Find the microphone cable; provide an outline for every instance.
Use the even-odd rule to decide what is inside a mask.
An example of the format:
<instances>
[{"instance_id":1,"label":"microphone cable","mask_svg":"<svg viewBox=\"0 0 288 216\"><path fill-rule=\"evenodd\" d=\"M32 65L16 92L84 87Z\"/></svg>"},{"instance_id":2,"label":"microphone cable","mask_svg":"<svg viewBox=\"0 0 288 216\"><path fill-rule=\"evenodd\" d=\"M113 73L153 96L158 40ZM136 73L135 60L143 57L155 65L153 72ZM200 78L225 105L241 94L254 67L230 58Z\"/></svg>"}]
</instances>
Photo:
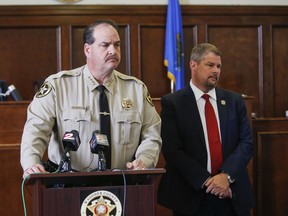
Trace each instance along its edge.
<instances>
[{"instance_id":1,"label":"microphone cable","mask_svg":"<svg viewBox=\"0 0 288 216\"><path fill-rule=\"evenodd\" d=\"M125 216L126 204L126 198L127 200L126 196L127 192L127 188L126 177L124 171L122 169L118 169L116 168L111 171L120 171L122 175L123 181L124 190L123 195L123 202L122 207L123 205L122 211L122 215Z\"/></svg>"},{"instance_id":2,"label":"microphone cable","mask_svg":"<svg viewBox=\"0 0 288 216\"><path fill-rule=\"evenodd\" d=\"M30 174L26 176L23 180L21 186L21 190L22 200L23 206L24 216L27 216L27 212L26 205L25 196L24 189L25 183L27 179L30 175Z\"/></svg>"},{"instance_id":3,"label":"microphone cable","mask_svg":"<svg viewBox=\"0 0 288 216\"><path fill-rule=\"evenodd\" d=\"M123 200L123 211L122 209L123 216L125 216L126 204L126 189L127 191L126 177L122 169L121 171L123 178L124 191Z\"/></svg>"}]
</instances>

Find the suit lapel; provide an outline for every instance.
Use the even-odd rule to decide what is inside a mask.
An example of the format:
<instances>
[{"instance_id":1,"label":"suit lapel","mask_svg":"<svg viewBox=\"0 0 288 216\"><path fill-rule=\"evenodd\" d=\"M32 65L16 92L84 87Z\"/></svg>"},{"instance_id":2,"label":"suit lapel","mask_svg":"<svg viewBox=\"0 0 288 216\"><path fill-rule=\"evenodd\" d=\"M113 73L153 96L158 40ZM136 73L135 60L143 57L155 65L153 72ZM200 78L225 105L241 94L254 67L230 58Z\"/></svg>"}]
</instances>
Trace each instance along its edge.
<instances>
[{"instance_id":1,"label":"suit lapel","mask_svg":"<svg viewBox=\"0 0 288 216\"><path fill-rule=\"evenodd\" d=\"M217 102L218 112L220 124L221 135L221 139L223 147L225 147L226 139L226 130L228 122L227 116L228 102L226 97L225 99L224 91L220 89L216 88Z\"/></svg>"},{"instance_id":2,"label":"suit lapel","mask_svg":"<svg viewBox=\"0 0 288 216\"><path fill-rule=\"evenodd\" d=\"M187 114L188 112L191 119L191 123L194 124L196 124L196 132L199 136L201 140L201 141L205 146L205 139L204 135L203 128L199 112L196 101L195 96L190 86L187 86L184 92L184 105L187 110Z\"/></svg>"}]
</instances>

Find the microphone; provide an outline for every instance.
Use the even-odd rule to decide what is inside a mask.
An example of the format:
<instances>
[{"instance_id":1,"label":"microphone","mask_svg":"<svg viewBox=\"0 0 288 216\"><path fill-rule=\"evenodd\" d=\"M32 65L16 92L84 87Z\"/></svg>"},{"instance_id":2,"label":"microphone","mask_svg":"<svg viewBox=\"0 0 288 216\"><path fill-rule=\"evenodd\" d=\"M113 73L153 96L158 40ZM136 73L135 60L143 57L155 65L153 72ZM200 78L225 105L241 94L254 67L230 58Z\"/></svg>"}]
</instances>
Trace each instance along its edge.
<instances>
[{"instance_id":1,"label":"microphone","mask_svg":"<svg viewBox=\"0 0 288 216\"><path fill-rule=\"evenodd\" d=\"M23 99L14 85L10 85L8 88L8 90L12 96L15 101L19 101L23 100Z\"/></svg>"},{"instance_id":2,"label":"microphone","mask_svg":"<svg viewBox=\"0 0 288 216\"><path fill-rule=\"evenodd\" d=\"M62 142L64 149L64 153L62 156L59 166L59 172L70 172L71 170L71 164L70 151L77 151L81 143L78 131L74 130L73 130L69 132L65 132L64 136L63 137Z\"/></svg>"},{"instance_id":3,"label":"microphone","mask_svg":"<svg viewBox=\"0 0 288 216\"><path fill-rule=\"evenodd\" d=\"M107 136L108 135L102 134L99 130L92 132L92 137L89 143L90 143L90 146L91 152L95 154L95 153L98 154L99 159L98 160L98 170L101 171L105 171L107 166L106 165L106 148L109 147L109 142Z\"/></svg>"},{"instance_id":4,"label":"microphone","mask_svg":"<svg viewBox=\"0 0 288 216\"><path fill-rule=\"evenodd\" d=\"M7 88L6 82L4 80L0 80L0 101L7 101L7 95L6 93L8 89Z\"/></svg>"}]
</instances>

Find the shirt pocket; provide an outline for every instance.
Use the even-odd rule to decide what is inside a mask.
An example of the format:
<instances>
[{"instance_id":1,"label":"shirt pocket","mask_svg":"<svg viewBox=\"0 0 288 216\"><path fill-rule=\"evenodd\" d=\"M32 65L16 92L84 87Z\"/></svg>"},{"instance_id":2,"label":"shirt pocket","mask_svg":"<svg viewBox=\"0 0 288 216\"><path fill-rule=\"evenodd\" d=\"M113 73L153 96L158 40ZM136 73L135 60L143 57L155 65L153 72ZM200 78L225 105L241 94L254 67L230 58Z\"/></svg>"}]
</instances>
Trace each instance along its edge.
<instances>
[{"instance_id":1,"label":"shirt pocket","mask_svg":"<svg viewBox=\"0 0 288 216\"><path fill-rule=\"evenodd\" d=\"M83 130L82 129L87 127L91 120L91 115L89 112L82 110L69 110L67 111L63 111L62 116L63 125L66 130L71 130L75 129L79 131Z\"/></svg>"},{"instance_id":2,"label":"shirt pocket","mask_svg":"<svg viewBox=\"0 0 288 216\"><path fill-rule=\"evenodd\" d=\"M115 118L116 126L115 130L117 131L118 137L117 136L118 141L116 143L123 145L129 145L138 146L141 133L141 129L142 125L141 118L139 112L131 111L120 111L115 113Z\"/></svg>"}]
</instances>

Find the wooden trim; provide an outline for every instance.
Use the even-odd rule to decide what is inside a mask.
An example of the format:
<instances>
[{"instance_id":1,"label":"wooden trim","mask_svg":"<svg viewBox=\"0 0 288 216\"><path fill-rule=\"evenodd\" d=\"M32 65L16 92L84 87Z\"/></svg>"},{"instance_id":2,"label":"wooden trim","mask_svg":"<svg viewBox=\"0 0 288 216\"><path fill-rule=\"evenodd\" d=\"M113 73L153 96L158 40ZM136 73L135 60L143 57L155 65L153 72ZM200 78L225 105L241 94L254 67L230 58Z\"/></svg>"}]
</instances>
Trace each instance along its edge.
<instances>
[{"instance_id":1,"label":"wooden trim","mask_svg":"<svg viewBox=\"0 0 288 216\"><path fill-rule=\"evenodd\" d=\"M0 142L0 151L7 150L20 150L20 143L16 144L1 144Z\"/></svg>"},{"instance_id":2,"label":"wooden trim","mask_svg":"<svg viewBox=\"0 0 288 216\"><path fill-rule=\"evenodd\" d=\"M133 15L137 16L142 15L166 15L167 9L167 5L139 5L137 6L129 5L64 5L57 5L52 6L0 6L0 16L23 15L31 16L36 15L48 15L46 14L55 15L83 15L108 14L119 15ZM261 15L278 16L287 15L288 7L286 6L224 6L220 5L216 6L202 6L186 5L182 5L181 8L182 16L201 15L205 14L214 15L249 15L256 16Z\"/></svg>"}]
</instances>

